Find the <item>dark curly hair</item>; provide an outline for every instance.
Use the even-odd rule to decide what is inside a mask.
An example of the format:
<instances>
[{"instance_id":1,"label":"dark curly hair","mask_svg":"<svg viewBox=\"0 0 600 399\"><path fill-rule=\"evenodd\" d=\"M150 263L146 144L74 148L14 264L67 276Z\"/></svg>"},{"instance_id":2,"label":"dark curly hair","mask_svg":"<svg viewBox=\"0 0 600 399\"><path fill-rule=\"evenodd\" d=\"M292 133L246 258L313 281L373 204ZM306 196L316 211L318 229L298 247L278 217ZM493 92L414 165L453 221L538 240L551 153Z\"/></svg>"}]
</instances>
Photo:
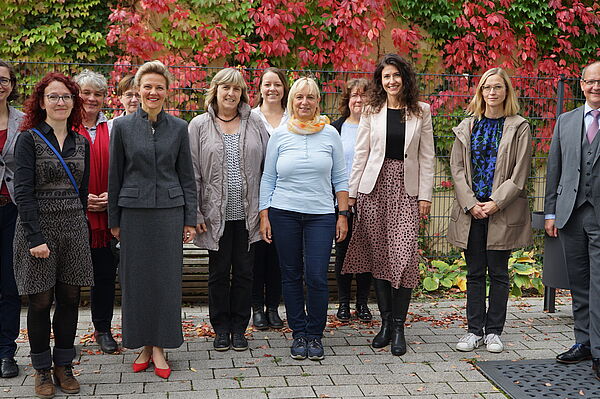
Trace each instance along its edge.
<instances>
[{"instance_id":1,"label":"dark curly hair","mask_svg":"<svg viewBox=\"0 0 600 399\"><path fill-rule=\"evenodd\" d=\"M374 113L379 112L387 99L387 94L383 87L382 80L382 72L385 66L390 65L395 66L401 74L402 82L402 89L400 103L407 108L407 115L420 116L422 111L418 103L419 97L419 91L417 81L416 74L412 65L397 54L386 54L381 58L376 67L371 84L368 97L368 104Z\"/></svg>"},{"instance_id":2,"label":"dark curly hair","mask_svg":"<svg viewBox=\"0 0 600 399\"><path fill-rule=\"evenodd\" d=\"M18 99L19 95L16 75L12 66L8 63L2 60L0 60L0 67L4 67L8 69L9 73L10 83L11 81L12 90L10 94L7 99L8 102Z\"/></svg>"},{"instance_id":3,"label":"dark curly hair","mask_svg":"<svg viewBox=\"0 0 600 399\"><path fill-rule=\"evenodd\" d=\"M46 119L46 111L40 106L44 100L44 92L47 86L55 80L64 84L74 97L73 100L73 107L70 115L67 121L67 128L72 129L79 127L82 122L82 101L79 95L79 86L70 78L61 73L52 72L45 75L35 86L32 93L25 102L23 110L26 113L20 130L27 130L35 127Z\"/></svg>"},{"instance_id":4,"label":"dark curly hair","mask_svg":"<svg viewBox=\"0 0 600 399\"><path fill-rule=\"evenodd\" d=\"M349 117L351 113L349 106L349 103L352 90L357 88L366 94L369 84L369 80L362 78L353 78L348 81L345 88L343 89L338 109L340 112L342 117Z\"/></svg>"}]
</instances>

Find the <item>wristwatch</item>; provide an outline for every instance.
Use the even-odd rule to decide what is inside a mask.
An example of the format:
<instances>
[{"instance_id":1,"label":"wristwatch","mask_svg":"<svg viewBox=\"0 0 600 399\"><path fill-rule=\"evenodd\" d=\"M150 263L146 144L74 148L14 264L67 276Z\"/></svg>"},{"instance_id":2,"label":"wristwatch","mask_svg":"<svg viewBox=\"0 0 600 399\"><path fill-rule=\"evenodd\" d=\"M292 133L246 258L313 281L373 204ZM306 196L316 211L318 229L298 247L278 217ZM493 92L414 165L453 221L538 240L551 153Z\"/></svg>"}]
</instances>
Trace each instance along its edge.
<instances>
[{"instance_id":1,"label":"wristwatch","mask_svg":"<svg viewBox=\"0 0 600 399\"><path fill-rule=\"evenodd\" d=\"M342 210L338 211L338 214L344 216L349 217L350 215L350 211L348 210Z\"/></svg>"}]
</instances>

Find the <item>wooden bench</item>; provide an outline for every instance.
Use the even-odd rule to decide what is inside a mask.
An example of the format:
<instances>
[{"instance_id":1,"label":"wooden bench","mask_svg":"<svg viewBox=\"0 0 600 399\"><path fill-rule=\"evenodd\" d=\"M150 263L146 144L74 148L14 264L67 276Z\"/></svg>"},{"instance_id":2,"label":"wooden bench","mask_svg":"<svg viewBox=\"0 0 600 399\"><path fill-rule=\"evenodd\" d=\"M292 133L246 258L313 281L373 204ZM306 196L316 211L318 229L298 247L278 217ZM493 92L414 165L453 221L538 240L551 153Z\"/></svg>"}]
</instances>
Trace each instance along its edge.
<instances>
[{"instance_id":1,"label":"wooden bench","mask_svg":"<svg viewBox=\"0 0 600 399\"><path fill-rule=\"evenodd\" d=\"M182 303L195 304L208 304L208 251L200 249L192 244L184 244L183 249L184 256L183 260ZM337 286L335 274L335 249L332 249L328 271L328 283L330 300L335 301L337 298ZM82 299L89 302L89 288L82 289ZM120 303L120 287L117 281L116 294L116 302ZM356 287L353 285L353 293Z\"/></svg>"}]
</instances>

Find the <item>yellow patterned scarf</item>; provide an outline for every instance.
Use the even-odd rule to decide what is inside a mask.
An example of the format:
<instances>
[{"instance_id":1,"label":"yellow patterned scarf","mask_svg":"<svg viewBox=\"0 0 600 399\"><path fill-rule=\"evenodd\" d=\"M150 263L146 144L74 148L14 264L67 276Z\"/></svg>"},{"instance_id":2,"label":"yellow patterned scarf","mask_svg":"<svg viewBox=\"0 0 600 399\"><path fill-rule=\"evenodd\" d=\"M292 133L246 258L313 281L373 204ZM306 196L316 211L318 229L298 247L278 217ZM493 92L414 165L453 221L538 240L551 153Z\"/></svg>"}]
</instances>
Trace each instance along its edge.
<instances>
[{"instance_id":1,"label":"yellow patterned scarf","mask_svg":"<svg viewBox=\"0 0 600 399\"><path fill-rule=\"evenodd\" d=\"M313 134L319 132L323 129L325 125L330 123L330 119L324 115L318 115L312 120L307 122L301 121L295 118L290 118L287 125L288 128L291 132L302 135L308 135Z\"/></svg>"}]
</instances>

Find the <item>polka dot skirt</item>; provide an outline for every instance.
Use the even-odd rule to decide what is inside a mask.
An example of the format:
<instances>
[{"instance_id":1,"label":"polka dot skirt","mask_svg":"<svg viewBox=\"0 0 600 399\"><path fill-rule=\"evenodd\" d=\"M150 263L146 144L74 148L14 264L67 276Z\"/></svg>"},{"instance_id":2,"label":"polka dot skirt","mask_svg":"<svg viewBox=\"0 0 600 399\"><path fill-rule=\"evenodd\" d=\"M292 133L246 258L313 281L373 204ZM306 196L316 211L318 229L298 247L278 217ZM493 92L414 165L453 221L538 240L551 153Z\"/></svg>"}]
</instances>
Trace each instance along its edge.
<instances>
[{"instance_id":1,"label":"polka dot skirt","mask_svg":"<svg viewBox=\"0 0 600 399\"><path fill-rule=\"evenodd\" d=\"M417 197L409 196L405 190L403 161L386 158L380 172L374 188L370 194L358 194L352 235L341 273L358 273L371 272L374 278L387 280L391 282L393 287L415 288L419 283L417 243L419 216Z\"/></svg>"}]
</instances>

